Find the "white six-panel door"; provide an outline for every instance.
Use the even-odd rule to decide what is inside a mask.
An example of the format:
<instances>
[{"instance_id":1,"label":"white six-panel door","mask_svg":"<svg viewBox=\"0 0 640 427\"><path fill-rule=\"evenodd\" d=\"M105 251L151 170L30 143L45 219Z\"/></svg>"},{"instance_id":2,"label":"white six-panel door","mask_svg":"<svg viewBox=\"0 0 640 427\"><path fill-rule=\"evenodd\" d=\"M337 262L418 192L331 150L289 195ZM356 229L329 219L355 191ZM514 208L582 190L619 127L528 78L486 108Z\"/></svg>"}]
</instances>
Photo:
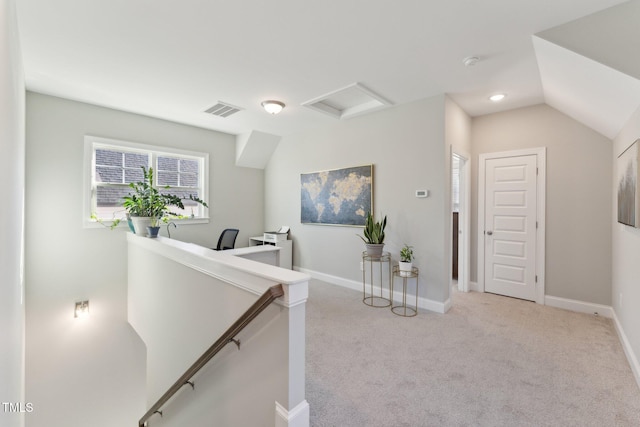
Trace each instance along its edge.
<instances>
[{"instance_id":1,"label":"white six-panel door","mask_svg":"<svg viewBox=\"0 0 640 427\"><path fill-rule=\"evenodd\" d=\"M537 160L535 155L520 156L485 159L485 179L484 252L485 258L484 267L484 277L485 291L532 301L536 301L536 227L537 197L536 174Z\"/></svg>"}]
</instances>

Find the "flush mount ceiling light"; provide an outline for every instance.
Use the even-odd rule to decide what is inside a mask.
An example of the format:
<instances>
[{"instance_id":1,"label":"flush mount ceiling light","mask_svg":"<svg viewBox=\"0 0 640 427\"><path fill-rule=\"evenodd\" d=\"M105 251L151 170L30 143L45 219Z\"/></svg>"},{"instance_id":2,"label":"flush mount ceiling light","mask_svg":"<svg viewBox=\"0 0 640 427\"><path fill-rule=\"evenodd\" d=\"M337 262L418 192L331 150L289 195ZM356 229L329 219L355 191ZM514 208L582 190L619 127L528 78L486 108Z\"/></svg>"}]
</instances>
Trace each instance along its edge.
<instances>
[{"instance_id":1,"label":"flush mount ceiling light","mask_svg":"<svg viewBox=\"0 0 640 427\"><path fill-rule=\"evenodd\" d=\"M261 103L261 104L265 110L271 114L277 114L282 111L282 110L285 106L286 105L282 102L274 100L266 100Z\"/></svg>"},{"instance_id":2,"label":"flush mount ceiling light","mask_svg":"<svg viewBox=\"0 0 640 427\"><path fill-rule=\"evenodd\" d=\"M496 94L495 94L489 97L489 101L490 100L494 102L499 102L503 100L506 96L506 94L500 93Z\"/></svg>"},{"instance_id":3,"label":"flush mount ceiling light","mask_svg":"<svg viewBox=\"0 0 640 427\"><path fill-rule=\"evenodd\" d=\"M479 60L479 58L474 56L470 56L463 59L463 64L467 67L474 66Z\"/></svg>"}]
</instances>

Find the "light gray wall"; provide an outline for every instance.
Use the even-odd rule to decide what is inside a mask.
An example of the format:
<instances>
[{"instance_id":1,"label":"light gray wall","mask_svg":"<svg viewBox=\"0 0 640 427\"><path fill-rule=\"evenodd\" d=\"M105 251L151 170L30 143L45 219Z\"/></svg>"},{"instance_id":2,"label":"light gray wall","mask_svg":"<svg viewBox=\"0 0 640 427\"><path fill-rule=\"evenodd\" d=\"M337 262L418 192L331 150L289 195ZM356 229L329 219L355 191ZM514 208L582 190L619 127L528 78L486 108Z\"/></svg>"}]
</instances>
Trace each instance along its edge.
<instances>
[{"instance_id":1,"label":"light gray wall","mask_svg":"<svg viewBox=\"0 0 640 427\"><path fill-rule=\"evenodd\" d=\"M477 281L477 220L478 154L536 147L547 147L546 200L546 295L606 305L611 305L611 196L612 169L610 160L612 147L610 140L547 105L540 105L474 118L472 122L472 266L471 279Z\"/></svg>"},{"instance_id":2,"label":"light gray wall","mask_svg":"<svg viewBox=\"0 0 640 427\"><path fill-rule=\"evenodd\" d=\"M615 138L612 156L614 169L612 191L613 208L612 213L612 232L613 236L612 245L612 304L619 322L631 346L636 358L640 357L640 264L639 260L640 248L640 229L622 225L617 222L617 157L632 143L640 137L640 109L638 109L629 120L619 135Z\"/></svg>"},{"instance_id":3,"label":"light gray wall","mask_svg":"<svg viewBox=\"0 0 640 427\"><path fill-rule=\"evenodd\" d=\"M310 172L370 164L374 165L374 211L376 218L386 214L388 221L385 251L390 251L395 261L399 259L399 250L404 243L414 246L417 266L420 270L420 295L442 303L449 295L444 265L450 261L445 249L445 226L449 218L445 212L450 197L446 190L447 175L444 133L445 96L442 95L343 121L336 121L335 125L312 131L283 137L265 169L265 228L270 229L285 225L291 226L295 266L359 283L363 282L359 265L364 245L356 235L362 234L362 228L300 224L300 174ZM414 196L417 189L429 189L429 198L419 199Z\"/></svg>"},{"instance_id":4,"label":"light gray wall","mask_svg":"<svg viewBox=\"0 0 640 427\"><path fill-rule=\"evenodd\" d=\"M22 265L24 206L24 168L25 146L24 126L25 118L24 82L14 2L10 0L0 0L0 183L0 197L3 201L0 205L0 366L0 402L17 404L24 403L24 355L25 307L23 303L23 270ZM24 414L7 412L3 406L0 410L0 425L8 427L16 427L24 425Z\"/></svg>"},{"instance_id":5,"label":"light gray wall","mask_svg":"<svg viewBox=\"0 0 640 427\"><path fill-rule=\"evenodd\" d=\"M263 214L263 171L235 167L235 138L229 135L34 93L27 93L26 280L28 310L27 314L26 381L27 397L38 410L29 416L28 427L69 427L90 425L103 427L133 425L145 411L145 348L127 322L127 251L125 229L111 231L105 228L87 229L82 227L83 138L84 134L210 153L210 224L182 225L172 233L172 237L209 246L215 245L221 228L236 226L243 232L237 243L246 242L249 235L262 232ZM72 316L74 301L90 299L91 318L86 321L76 321Z\"/></svg>"},{"instance_id":6,"label":"light gray wall","mask_svg":"<svg viewBox=\"0 0 640 427\"><path fill-rule=\"evenodd\" d=\"M454 151L469 156L471 152L471 129L472 123L471 119L466 112L455 103L452 99L447 96L445 100L445 109L446 113L445 120L445 130L447 143L452 147Z\"/></svg>"}]
</instances>

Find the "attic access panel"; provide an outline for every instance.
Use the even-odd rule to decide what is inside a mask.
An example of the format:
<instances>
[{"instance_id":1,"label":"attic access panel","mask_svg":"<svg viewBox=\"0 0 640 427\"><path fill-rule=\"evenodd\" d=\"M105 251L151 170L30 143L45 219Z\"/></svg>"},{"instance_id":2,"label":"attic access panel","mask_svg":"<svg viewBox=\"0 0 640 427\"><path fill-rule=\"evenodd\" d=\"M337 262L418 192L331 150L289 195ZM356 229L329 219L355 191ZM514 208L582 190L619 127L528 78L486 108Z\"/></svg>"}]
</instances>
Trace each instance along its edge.
<instances>
[{"instance_id":1,"label":"attic access panel","mask_svg":"<svg viewBox=\"0 0 640 427\"><path fill-rule=\"evenodd\" d=\"M385 107L392 104L379 95L371 91L358 83L353 84L303 103L302 105L315 110L332 116L340 119L344 119L371 112Z\"/></svg>"}]
</instances>

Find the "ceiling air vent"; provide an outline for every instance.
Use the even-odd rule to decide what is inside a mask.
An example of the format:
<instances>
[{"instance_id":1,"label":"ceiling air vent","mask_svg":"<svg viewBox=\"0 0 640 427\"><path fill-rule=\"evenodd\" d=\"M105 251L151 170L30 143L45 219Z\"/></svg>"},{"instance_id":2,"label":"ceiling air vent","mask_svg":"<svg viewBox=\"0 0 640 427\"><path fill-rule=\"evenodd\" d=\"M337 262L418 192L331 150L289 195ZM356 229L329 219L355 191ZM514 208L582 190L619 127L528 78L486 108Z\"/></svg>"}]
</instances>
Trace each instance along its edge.
<instances>
[{"instance_id":1,"label":"ceiling air vent","mask_svg":"<svg viewBox=\"0 0 640 427\"><path fill-rule=\"evenodd\" d=\"M215 116L226 118L244 109L234 106L230 104L218 101L218 103L204 111Z\"/></svg>"}]
</instances>

